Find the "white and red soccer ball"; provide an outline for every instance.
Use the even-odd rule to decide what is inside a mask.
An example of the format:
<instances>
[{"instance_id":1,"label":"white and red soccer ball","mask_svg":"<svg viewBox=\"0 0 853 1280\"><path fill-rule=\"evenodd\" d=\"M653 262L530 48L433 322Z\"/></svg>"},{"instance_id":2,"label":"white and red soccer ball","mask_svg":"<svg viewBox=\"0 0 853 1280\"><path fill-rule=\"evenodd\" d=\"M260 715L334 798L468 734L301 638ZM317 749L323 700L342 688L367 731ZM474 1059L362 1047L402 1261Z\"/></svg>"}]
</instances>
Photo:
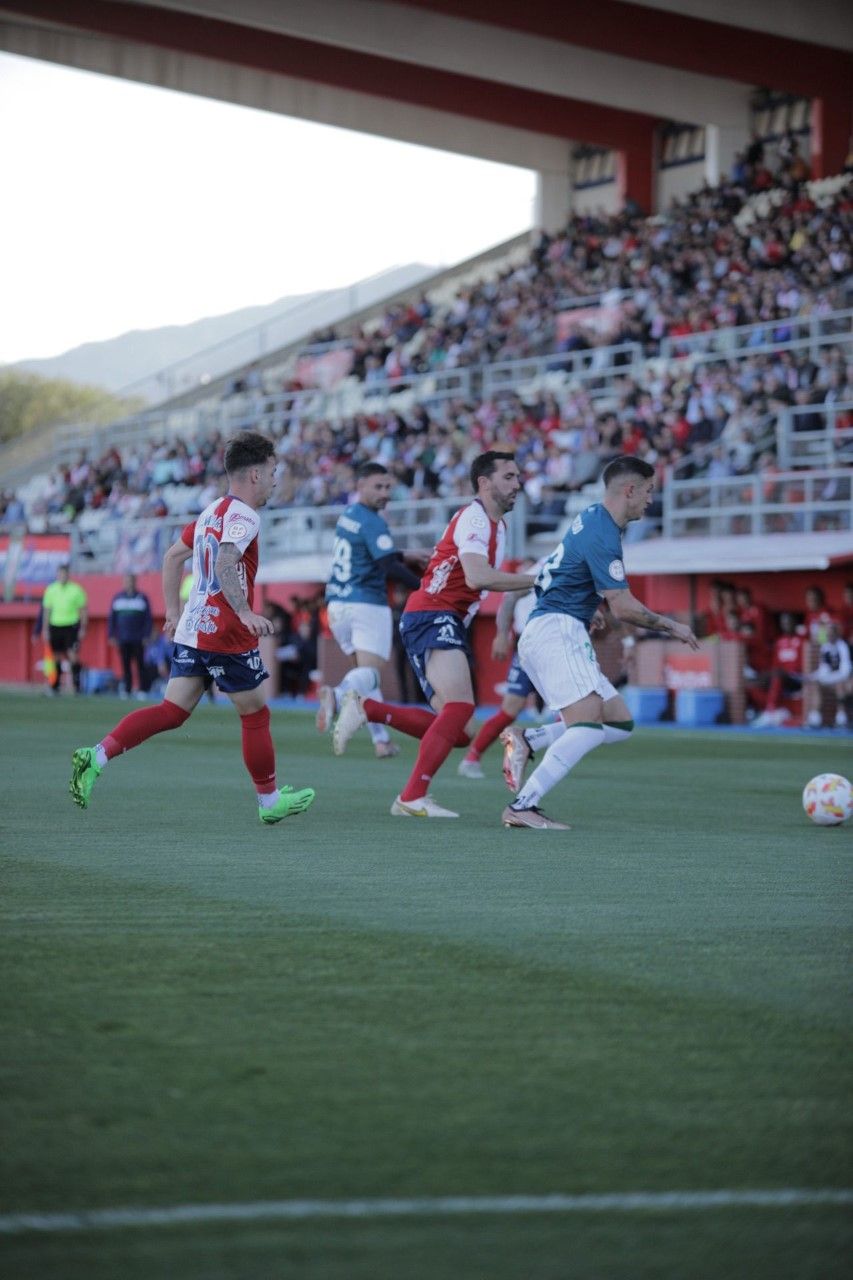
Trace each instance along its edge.
<instances>
[{"instance_id":1,"label":"white and red soccer ball","mask_svg":"<svg viewBox=\"0 0 853 1280\"><path fill-rule=\"evenodd\" d=\"M826 773L812 778L805 786L803 794L803 806L808 817L819 826L831 826L843 824L853 813L853 788L847 779L838 774Z\"/></svg>"}]
</instances>

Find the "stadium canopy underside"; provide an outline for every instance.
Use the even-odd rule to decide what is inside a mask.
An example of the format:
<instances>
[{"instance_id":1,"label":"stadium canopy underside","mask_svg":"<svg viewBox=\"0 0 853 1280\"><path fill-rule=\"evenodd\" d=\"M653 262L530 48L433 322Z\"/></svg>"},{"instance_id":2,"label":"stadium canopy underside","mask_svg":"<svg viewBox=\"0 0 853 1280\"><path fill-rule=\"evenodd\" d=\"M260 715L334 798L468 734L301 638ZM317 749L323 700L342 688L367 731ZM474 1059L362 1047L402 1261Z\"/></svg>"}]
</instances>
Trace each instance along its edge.
<instances>
[{"instance_id":1,"label":"stadium canopy underside","mask_svg":"<svg viewBox=\"0 0 853 1280\"><path fill-rule=\"evenodd\" d=\"M655 162L662 122L692 125L705 129L706 175L714 181L750 138L752 97L758 86L811 101L810 155L814 177L840 170L848 150L851 116L853 9L842 0L810 0L809 5L768 0L658 0L654 6L620 0L564 0L558 7L549 0L245 0L163 0L158 4L120 0L0 0L0 48L18 54L323 123L535 169L539 176L539 221L549 224L564 215L572 196L572 157L579 145L613 151L618 192L650 210L656 205Z\"/></svg>"}]
</instances>

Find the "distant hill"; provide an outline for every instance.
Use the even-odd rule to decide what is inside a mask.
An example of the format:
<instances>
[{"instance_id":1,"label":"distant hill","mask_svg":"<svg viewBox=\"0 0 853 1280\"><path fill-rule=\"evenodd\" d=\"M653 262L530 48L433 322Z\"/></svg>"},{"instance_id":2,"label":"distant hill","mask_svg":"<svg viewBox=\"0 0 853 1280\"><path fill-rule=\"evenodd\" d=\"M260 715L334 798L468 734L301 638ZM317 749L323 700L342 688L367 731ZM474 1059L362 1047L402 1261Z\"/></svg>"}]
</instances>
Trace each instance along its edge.
<instances>
[{"instance_id":1,"label":"distant hill","mask_svg":"<svg viewBox=\"0 0 853 1280\"><path fill-rule=\"evenodd\" d=\"M420 263L393 268L341 289L281 298L269 304L249 307L223 315L203 318L189 324L129 332L108 340L84 344L55 357L20 361L5 367L29 371L47 378L60 378L113 391L129 391L155 401L203 378L213 378L256 357L262 340L265 352L285 345L343 318L349 313L418 283L438 269Z\"/></svg>"}]
</instances>

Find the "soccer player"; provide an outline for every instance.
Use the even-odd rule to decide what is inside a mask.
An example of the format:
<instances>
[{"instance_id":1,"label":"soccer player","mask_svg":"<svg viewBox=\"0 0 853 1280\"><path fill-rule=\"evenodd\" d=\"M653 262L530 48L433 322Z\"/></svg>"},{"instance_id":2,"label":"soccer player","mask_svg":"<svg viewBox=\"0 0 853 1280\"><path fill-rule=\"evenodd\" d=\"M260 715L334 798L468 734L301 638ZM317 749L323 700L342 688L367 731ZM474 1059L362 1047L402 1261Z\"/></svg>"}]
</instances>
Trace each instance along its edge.
<instances>
[{"instance_id":1,"label":"soccer player","mask_svg":"<svg viewBox=\"0 0 853 1280\"><path fill-rule=\"evenodd\" d=\"M458 775L471 779L481 779L485 777L480 761L484 752L517 718L526 705L530 695L536 692L516 653L509 668L500 709L482 725L458 767ZM504 593L496 617L496 632L492 646L492 657L499 660L507 658L513 647L512 632L519 637L537 601L534 590L522 593ZM529 562L523 568L535 576L542 567L543 562Z\"/></svg>"},{"instance_id":2,"label":"soccer player","mask_svg":"<svg viewBox=\"0 0 853 1280\"><path fill-rule=\"evenodd\" d=\"M164 632L175 641L170 678L161 703L128 714L94 748L81 747L73 753L70 789L73 800L80 808L88 808L94 784L109 761L158 733L183 726L213 679L234 705L241 719L243 759L257 791L260 821L269 825L308 808L315 796L312 789L276 788L275 754L270 731L270 714L261 685L267 677L257 646L257 637L271 633L272 623L252 608L254 582L258 563L259 511L275 489L276 461L273 442L260 433L245 431L228 441L224 461L230 489L184 528L179 539L164 553L163 586L166 610ZM183 566L192 555L193 583L187 603L181 612L180 585Z\"/></svg>"},{"instance_id":3,"label":"soccer player","mask_svg":"<svg viewBox=\"0 0 853 1280\"><path fill-rule=\"evenodd\" d=\"M439 805L427 792L431 780L454 746L467 746L470 740L465 729L475 709L468 630L485 592L528 590L535 580L529 575L502 572L496 567L503 561L506 531L503 516L514 507L521 481L513 453L490 450L474 459L469 473L475 500L454 515L435 548L418 589L410 595L400 622L400 632L408 655L426 697L436 715L424 708L392 706L371 698L363 699L353 689L345 695L333 733L334 752L341 755L351 737L364 722L383 723L422 740L418 756L407 784L391 806L393 816L455 819L459 815Z\"/></svg>"},{"instance_id":4,"label":"soccer player","mask_svg":"<svg viewBox=\"0 0 853 1280\"><path fill-rule=\"evenodd\" d=\"M359 465L356 474L357 500L348 506L337 521L331 574L326 589L327 613L330 629L344 654L355 657L356 665L335 688L325 685L320 688L316 727L321 734L331 730L344 695L350 690L382 699L380 684L381 669L392 653L392 611L388 601L387 579L398 582L411 590L421 581L404 562L408 559L422 569L425 558L414 553L409 556L397 552L388 526L381 513L389 501L393 480L386 467L374 461ZM377 758L395 756L399 750L384 724L368 724Z\"/></svg>"},{"instance_id":5,"label":"soccer player","mask_svg":"<svg viewBox=\"0 0 853 1280\"><path fill-rule=\"evenodd\" d=\"M628 589L622 554L622 533L629 522L641 519L652 499L655 472L653 466L634 456L620 456L604 469L604 499L577 516L554 553L548 558L536 581L537 603L519 641L518 652L524 668L548 708L560 711L561 721L525 731L509 727L502 736L505 747L504 770L508 786L519 794L501 815L505 827L567 830L566 825L549 819L540 808L541 799L589 752L599 746L627 740L634 727L627 705L599 667L588 632L603 598L617 619L670 636L698 650L698 642L690 627L647 609ZM523 770L534 751L547 746L543 760L522 786Z\"/></svg>"}]
</instances>

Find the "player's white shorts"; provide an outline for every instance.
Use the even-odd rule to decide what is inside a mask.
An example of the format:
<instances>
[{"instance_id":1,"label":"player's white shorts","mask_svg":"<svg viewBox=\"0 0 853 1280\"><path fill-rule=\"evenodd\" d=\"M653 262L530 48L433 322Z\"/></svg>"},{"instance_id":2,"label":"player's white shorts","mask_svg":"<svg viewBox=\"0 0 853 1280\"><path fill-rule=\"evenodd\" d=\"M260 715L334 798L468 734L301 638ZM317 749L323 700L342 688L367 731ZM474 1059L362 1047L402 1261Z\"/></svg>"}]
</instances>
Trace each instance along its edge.
<instances>
[{"instance_id":1,"label":"player's white shorts","mask_svg":"<svg viewBox=\"0 0 853 1280\"><path fill-rule=\"evenodd\" d=\"M525 627L518 644L518 654L524 669L538 691L548 709L557 710L570 706L592 693L596 693L606 702L619 693L601 671L589 634L581 621L564 614L552 613L532 618Z\"/></svg>"},{"instance_id":2,"label":"player's white shorts","mask_svg":"<svg viewBox=\"0 0 853 1280\"><path fill-rule=\"evenodd\" d=\"M327 614L329 626L335 639L344 653L349 656L357 650L370 652L385 660L389 659L392 648L392 612L389 606L376 605L367 603L333 601L328 604Z\"/></svg>"}]
</instances>

